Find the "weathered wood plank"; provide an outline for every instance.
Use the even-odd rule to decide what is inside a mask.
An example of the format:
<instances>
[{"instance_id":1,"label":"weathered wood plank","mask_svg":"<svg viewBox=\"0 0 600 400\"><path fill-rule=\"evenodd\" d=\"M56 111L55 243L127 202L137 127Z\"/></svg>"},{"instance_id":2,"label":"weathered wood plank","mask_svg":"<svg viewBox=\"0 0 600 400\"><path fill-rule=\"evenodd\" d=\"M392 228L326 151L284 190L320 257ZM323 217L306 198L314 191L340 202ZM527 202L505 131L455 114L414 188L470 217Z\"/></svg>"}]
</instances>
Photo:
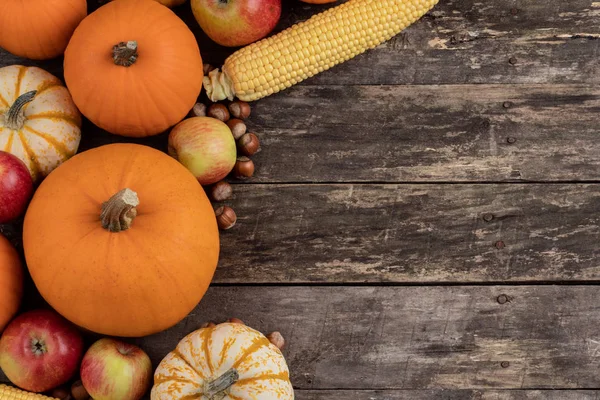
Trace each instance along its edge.
<instances>
[{"instance_id":1,"label":"weathered wood plank","mask_svg":"<svg viewBox=\"0 0 600 400\"><path fill-rule=\"evenodd\" d=\"M256 155L257 171L254 182L292 182L315 181L328 182L361 181L397 182L408 181L511 181L600 180L600 146L597 140L597 116L600 109L600 90L587 86L553 85L450 85L446 86L338 86L296 87L279 96L264 99L256 104L250 126L262 137L264 151Z\"/></svg>"},{"instance_id":2,"label":"weathered wood plank","mask_svg":"<svg viewBox=\"0 0 600 400\"><path fill-rule=\"evenodd\" d=\"M355 390L350 391L338 390L320 390L316 391L304 390L299 390L295 392L297 400L535 400L596 400L600 398L600 392L590 390L586 391L564 390L552 391L554 390L506 390L502 391L482 390L381 390L377 391Z\"/></svg>"},{"instance_id":3,"label":"weathered wood plank","mask_svg":"<svg viewBox=\"0 0 600 400\"><path fill-rule=\"evenodd\" d=\"M597 372L600 347L597 327L600 323L600 306L597 301L598 289L594 286L569 286L399 287L212 287L197 309L178 325L162 333L133 341L148 352L155 366L187 334L208 320L219 322L235 316L263 332L280 331L288 342L284 351L295 387L300 390L354 390L521 389L594 389L600 386L600 376ZM525 392L505 395L499 399L541 398ZM376 392L374 399L404 399L402 391L392 398ZM584 393L570 398L590 399L595 394ZM508 302L498 301L503 294ZM469 398L458 393L454 398ZM494 399L489 396L472 398ZM564 399L556 395L550 399ZM357 399L370 398L360 395Z\"/></svg>"},{"instance_id":4,"label":"weathered wood plank","mask_svg":"<svg viewBox=\"0 0 600 400\"><path fill-rule=\"evenodd\" d=\"M483 3L476 0L441 0L438 5L418 22L390 41L367 53L337 67L329 73L321 74L302 84L444 84L467 83L531 83L598 82L600 69L596 59L600 35L597 19L600 14L598 3L587 0L558 1L538 0L490 0ZM284 2L285 10L277 31L307 18L327 7L304 5L296 1ZM229 52L217 47L209 40L201 40L204 58L211 63L220 64ZM196 23L185 10L179 13L195 31Z\"/></svg>"},{"instance_id":5,"label":"weathered wood plank","mask_svg":"<svg viewBox=\"0 0 600 400\"><path fill-rule=\"evenodd\" d=\"M495 388L536 389L549 388L591 389L600 387L600 376L597 372L600 346L597 327L600 323L600 307L597 302L598 290L595 286L522 286L518 287L319 287L243 287L213 288L197 310L179 325L164 333L135 341L147 350L155 363L174 347L178 340L206 320L221 321L234 315L265 333L278 329L288 339L285 354L290 366L294 385L299 389L479 389ZM500 295L508 296L509 301L502 304L497 300Z\"/></svg>"},{"instance_id":6,"label":"weathered wood plank","mask_svg":"<svg viewBox=\"0 0 600 400\"><path fill-rule=\"evenodd\" d=\"M600 279L597 244L600 239L599 217L600 185L540 185L536 184L462 185L235 185L233 200L229 202L239 215L236 228L222 233L222 256L215 278L217 283L390 282L432 282L569 281Z\"/></svg>"},{"instance_id":7,"label":"weathered wood plank","mask_svg":"<svg viewBox=\"0 0 600 400\"><path fill-rule=\"evenodd\" d=\"M441 0L439 4L425 17L389 42L336 68L332 71L310 79L305 84L445 84L468 83L597 83L600 79L600 65L596 62L600 35L597 19L600 14L600 6L588 0L554 1L542 0L489 0L484 3L476 0ZM234 50L219 47L205 36L192 16L188 3L174 10L188 25L199 39L204 60L218 65ZM276 30L281 30L326 8L322 6L309 6L296 1L284 1L284 14ZM41 63L20 59L0 50L0 66L23 62L27 65L42 65L55 74L61 75L61 59ZM103 1L89 0L90 11ZM512 57L514 64L508 62Z\"/></svg>"}]
</instances>

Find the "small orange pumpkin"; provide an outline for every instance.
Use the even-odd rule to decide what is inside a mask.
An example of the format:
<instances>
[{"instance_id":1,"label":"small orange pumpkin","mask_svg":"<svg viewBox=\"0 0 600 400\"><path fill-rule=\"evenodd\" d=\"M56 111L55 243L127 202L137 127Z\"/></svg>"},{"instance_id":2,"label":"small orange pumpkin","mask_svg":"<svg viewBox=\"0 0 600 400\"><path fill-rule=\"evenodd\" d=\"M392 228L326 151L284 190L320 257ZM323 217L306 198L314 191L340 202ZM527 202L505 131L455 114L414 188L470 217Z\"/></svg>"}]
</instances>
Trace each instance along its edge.
<instances>
[{"instance_id":1,"label":"small orange pumpkin","mask_svg":"<svg viewBox=\"0 0 600 400\"><path fill-rule=\"evenodd\" d=\"M40 68L14 65L0 68L0 150L9 152L21 159L28 168L34 182L48 175L52 170L75 154L79 147L81 136L81 115L73 102L67 89L58 78Z\"/></svg>"},{"instance_id":2,"label":"small orange pumpkin","mask_svg":"<svg viewBox=\"0 0 600 400\"><path fill-rule=\"evenodd\" d=\"M151 392L151 400L216 399L233 399L246 400L261 399L294 400L294 391L290 380L288 367L283 355L278 347L261 333L239 322L228 322L217 325L211 324L188 335L181 340L175 349L164 358L155 371L153 388Z\"/></svg>"},{"instance_id":3,"label":"small orange pumpkin","mask_svg":"<svg viewBox=\"0 0 600 400\"><path fill-rule=\"evenodd\" d=\"M26 260L31 275L42 296L55 310L74 323L88 330L106 335L131 337L144 336L167 329L181 320L197 305L207 289L217 266L219 251L219 233L213 209L203 189L185 167L164 153L146 146L131 144L111 144L80 153L61 165L44 180L34 195L25 217L23 237Z\"/></svg>"},{"instance_id":4,"label":"small orange pumpkin","mask_svg":"<svg viewBox=\"0 0 600 400\"><path fill-rule=\"evenodd\" d=\"M83 114L96 125L112 133L132 137L140 137L158 134L181 121L196 102L202 88L203 66L197 41L187 25L168 8L153 0L120 0L108 3L89 15L77 28L65 52L64 69L65 80L75 103Z\"/></svg>"},{"instance_id":5,"label":"small orange pumpkin","mask_svg":"<svg viewBox=\"0 0 600 400\"><path fill-rule=\"evenodd\" d=\"M18 255L16 251L10 243L4 236L0 235L0 286L3 290L0 290L0 332L2 332L8 323L18 311L23 291L23 275L21 263Z\"/></svg>"},{"instance_id":6,"label":"small orange pumpkin","mask_svg":"<svg viewBox=\"0 0 600 400\"><path fill-rule=\"evenodd\" d=\"M87 5L86 0L30 0L26 1L12 0L1 0L0 5L0 47L18 56L38 60L50 59L61 55L64 51L74 30L87 14Z\"/></svg>"}]
</instances>

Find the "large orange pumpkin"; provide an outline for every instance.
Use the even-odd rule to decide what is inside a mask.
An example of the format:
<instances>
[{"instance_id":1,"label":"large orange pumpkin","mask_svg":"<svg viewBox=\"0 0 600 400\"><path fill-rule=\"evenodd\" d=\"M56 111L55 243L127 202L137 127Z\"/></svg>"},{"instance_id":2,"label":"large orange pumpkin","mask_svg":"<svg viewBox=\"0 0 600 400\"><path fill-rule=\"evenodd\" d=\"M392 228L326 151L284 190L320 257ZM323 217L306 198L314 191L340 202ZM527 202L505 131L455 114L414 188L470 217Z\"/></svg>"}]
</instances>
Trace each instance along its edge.
<instances>
[{"instance_id":1,"label":"large orange pumpkin","mask_svg":"<svg viewBox=\"0 0 600 400\"><path fill-rule=\"evenodd\" d=\"M1 0L0 5L0 47L18 56L33 59L50 59L61 55L64 51L75 28L87 14L87 5L86 0Z\"/></svg>"},{"instance_id":2,"label":"large orange pumpkin","mask_svg":"<svg viewBox=\"0 0 600 400\"><path fill-rule=\"evenodd\" d=\"M153 0L170 8L172 8L183 4L188 0ZM114 0L110 0L112 1Z\"/></svg>"},{"instance_id":3,"label":"large orange pumpkin","mask_svg":"<svg viewBox=\"0 0 600 400\"><path fill-rule=\"evenodd\" d=\"M201 91L203 74L203 65L198 45L194 36L185 23L168 8L153 0L119 0L105 4L85 19L76 30L65 52L64 69L65 80L75 103L83 114L96 125L112 133L126 136L139 137L154 135L164 131L182 120L194 105Z\"/></svg>"},{"instance_id":4,"label":"large orange pumpkin","mask_svg":"<svg viewBox=\"0 0 600 400\"><path fill-rule=\"evenodd\" d=\"M8 323L16 313L20 305L23 289L23 276L21 263L18 254L7 239L0 235L0 327L0 332L2 332Z\"/></svg>"},{"instance_id":5,"label":"large orange pumpkin","mask_svg":"<svg viewBox=\"0 0 600 400\"><path fill-rule=\"evenodd\" d=\"M161 331L179 322L197 305L207 289L214 273L219 257L219 234L213 209L203 189L188 170L166 154L146 146L131 144L111 144L80 153L61 165L44 180L34 195L25 217L23 238L27 264L32 277L41 294L52 307L75 324L101 334L127 337L143 336Z\"/></svg>"}]
</instances>

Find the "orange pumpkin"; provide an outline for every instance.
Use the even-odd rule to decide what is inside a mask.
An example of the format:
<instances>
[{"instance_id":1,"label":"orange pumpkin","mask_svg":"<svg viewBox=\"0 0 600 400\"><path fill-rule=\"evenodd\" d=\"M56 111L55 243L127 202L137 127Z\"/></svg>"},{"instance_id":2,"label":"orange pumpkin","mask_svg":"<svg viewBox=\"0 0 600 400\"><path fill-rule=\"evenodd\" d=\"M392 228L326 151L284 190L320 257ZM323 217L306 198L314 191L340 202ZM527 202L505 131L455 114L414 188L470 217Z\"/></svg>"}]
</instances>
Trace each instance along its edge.
<instances>
[{"instance_id":1,"label":"orange pumpkin","mask_svg":"<svg viewBox=\"0 0 600 400\"><path fill-rule=\"evenodd\" d=\"M185 23L168 8L153 0L121 0L108 3L87 17L76 30L65 52L64 73L66 83L75 103L83 114L96 125L112 133L125 136L140 137L158 134L181 121L196 102L202 88L203 68L202 60L196 39Z\"/></svg>"},{"instance_id":2,"label":"orange pumpkin","mask_svg":"<svg viewBox=\"0 0 600 400\"><path fill-rule=\"evenodd\" d=\"M33 59L50 59L61 55L64 51L74 30L87 14L87 7L86 0L30 0L26 1L14 0L1 0L0 5L0 47L18 56Z\"/></svg>"},{"instance_id":3,"label":"orange pumpkin","mask_svg":"<svg viewBox=\"0 0 600 400\"><path fill-rule=\"evenodd\" d=\"M18 310L22 296L23 288L23 276L21 263L18 255L16 251L10 243L4 236L0 235L0 286L3 290L0 290L0 332L2 332L7 324L11 320Z\"/></svg>"},{"instance_id":4,"label":"orange pumpkin","mask_svg":"<svg viewBox=\"0 0 600 400\"><path fill-rule=\"evenodd\" d=\"M156 1L170 8L172 8L183 4L188 0L154 0ZM110 0L112 1L114 0Z\"/></svg>"},{"instance_id":5,"label":"orange pumpkin","mask_svg":"<svg viewBox=\"0 0 600 400\"><path fill-rule=\"evenodd\" d=\"M219 257L219 234L213 209L203 189L188 170L166 154L146 146L131 144L111 144L80 153L61 165L44 180L34 195L25 217L23 237L26 260L31 275L41 294L52 307L72 322L88 330L106 335L131 337L148 335L168 328L180 321L197 305L207 289L214 273Z\"/></svg>"}]
</instances>

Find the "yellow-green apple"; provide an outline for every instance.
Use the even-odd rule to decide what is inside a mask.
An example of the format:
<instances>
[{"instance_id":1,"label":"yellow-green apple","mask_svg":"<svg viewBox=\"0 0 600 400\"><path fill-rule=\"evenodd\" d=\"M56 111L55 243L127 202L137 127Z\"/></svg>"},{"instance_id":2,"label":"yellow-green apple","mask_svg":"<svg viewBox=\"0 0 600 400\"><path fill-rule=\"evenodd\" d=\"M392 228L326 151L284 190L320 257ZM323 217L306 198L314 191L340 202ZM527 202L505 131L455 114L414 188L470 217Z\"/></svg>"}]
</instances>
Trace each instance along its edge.
<instances>
[{"instance_id":1,"label":"yellow-green apple","mask_svg":"<svg viewBox=\"0 0 600 400\"><path fill-rule=\"evenodd\" d=\"M241 46L252 43L267 36L277 24L281 15L281 0L191 0L192 10L195 18L204 32L215 42L224 46L232 47Z\"/></svg>"},{"instance_id":2,"label":"yellow-green apple","mask_svg":"<svg viewBox=\"0 0 600 400\"><path fill-rule=\"evenodd\" d=\"M206 117L193 117L185 120L176 125L169 134L168 143L168 153L180 162L195 176L201 185L209 185L217 182L226 177L233 168L236 162L237 152L235 140L229 127L224 123L214 118Z\"/></svg>"},{"instance_id":3,"label":"yellow-green apple","mask_svg":"<svg viewBox=\"0 0 600 400\"><path fill-rule=\"evenodd\" d=\"M42 392L50 390L67 382L77 370L83 353L83 341L80 333L74 326L52 310L44 310L40 309L27 312L16 317L5 329L0 339L0 367L11 382L22 389L34 392Z\"/></svg>"},{"instance_id":4,"label":"yellow-green apple","mask_svg":"<svg viewBox=\"0 0 600 400\"><path fill-rule=\"evenodd\" d=\"M25 164L17 157L7 152L0 151L0 223L6 223L14 220L23 214L33 193L33 184L31 176Z\"/></svg>"},{"instance_id":5,"label":"yellow-green apple","mask_svg":"<svg viewBox=\"0 0 600 400\"><path fill-rule=\"evenodd\" d=\"M94 343L85 354L82 361L80 373L83 386L94 400L137 400L142 398L149 388L152 380L152 366L151 361L146 353L138 347L112 338L103 338Z\"/></svg>"}]
</instances>

